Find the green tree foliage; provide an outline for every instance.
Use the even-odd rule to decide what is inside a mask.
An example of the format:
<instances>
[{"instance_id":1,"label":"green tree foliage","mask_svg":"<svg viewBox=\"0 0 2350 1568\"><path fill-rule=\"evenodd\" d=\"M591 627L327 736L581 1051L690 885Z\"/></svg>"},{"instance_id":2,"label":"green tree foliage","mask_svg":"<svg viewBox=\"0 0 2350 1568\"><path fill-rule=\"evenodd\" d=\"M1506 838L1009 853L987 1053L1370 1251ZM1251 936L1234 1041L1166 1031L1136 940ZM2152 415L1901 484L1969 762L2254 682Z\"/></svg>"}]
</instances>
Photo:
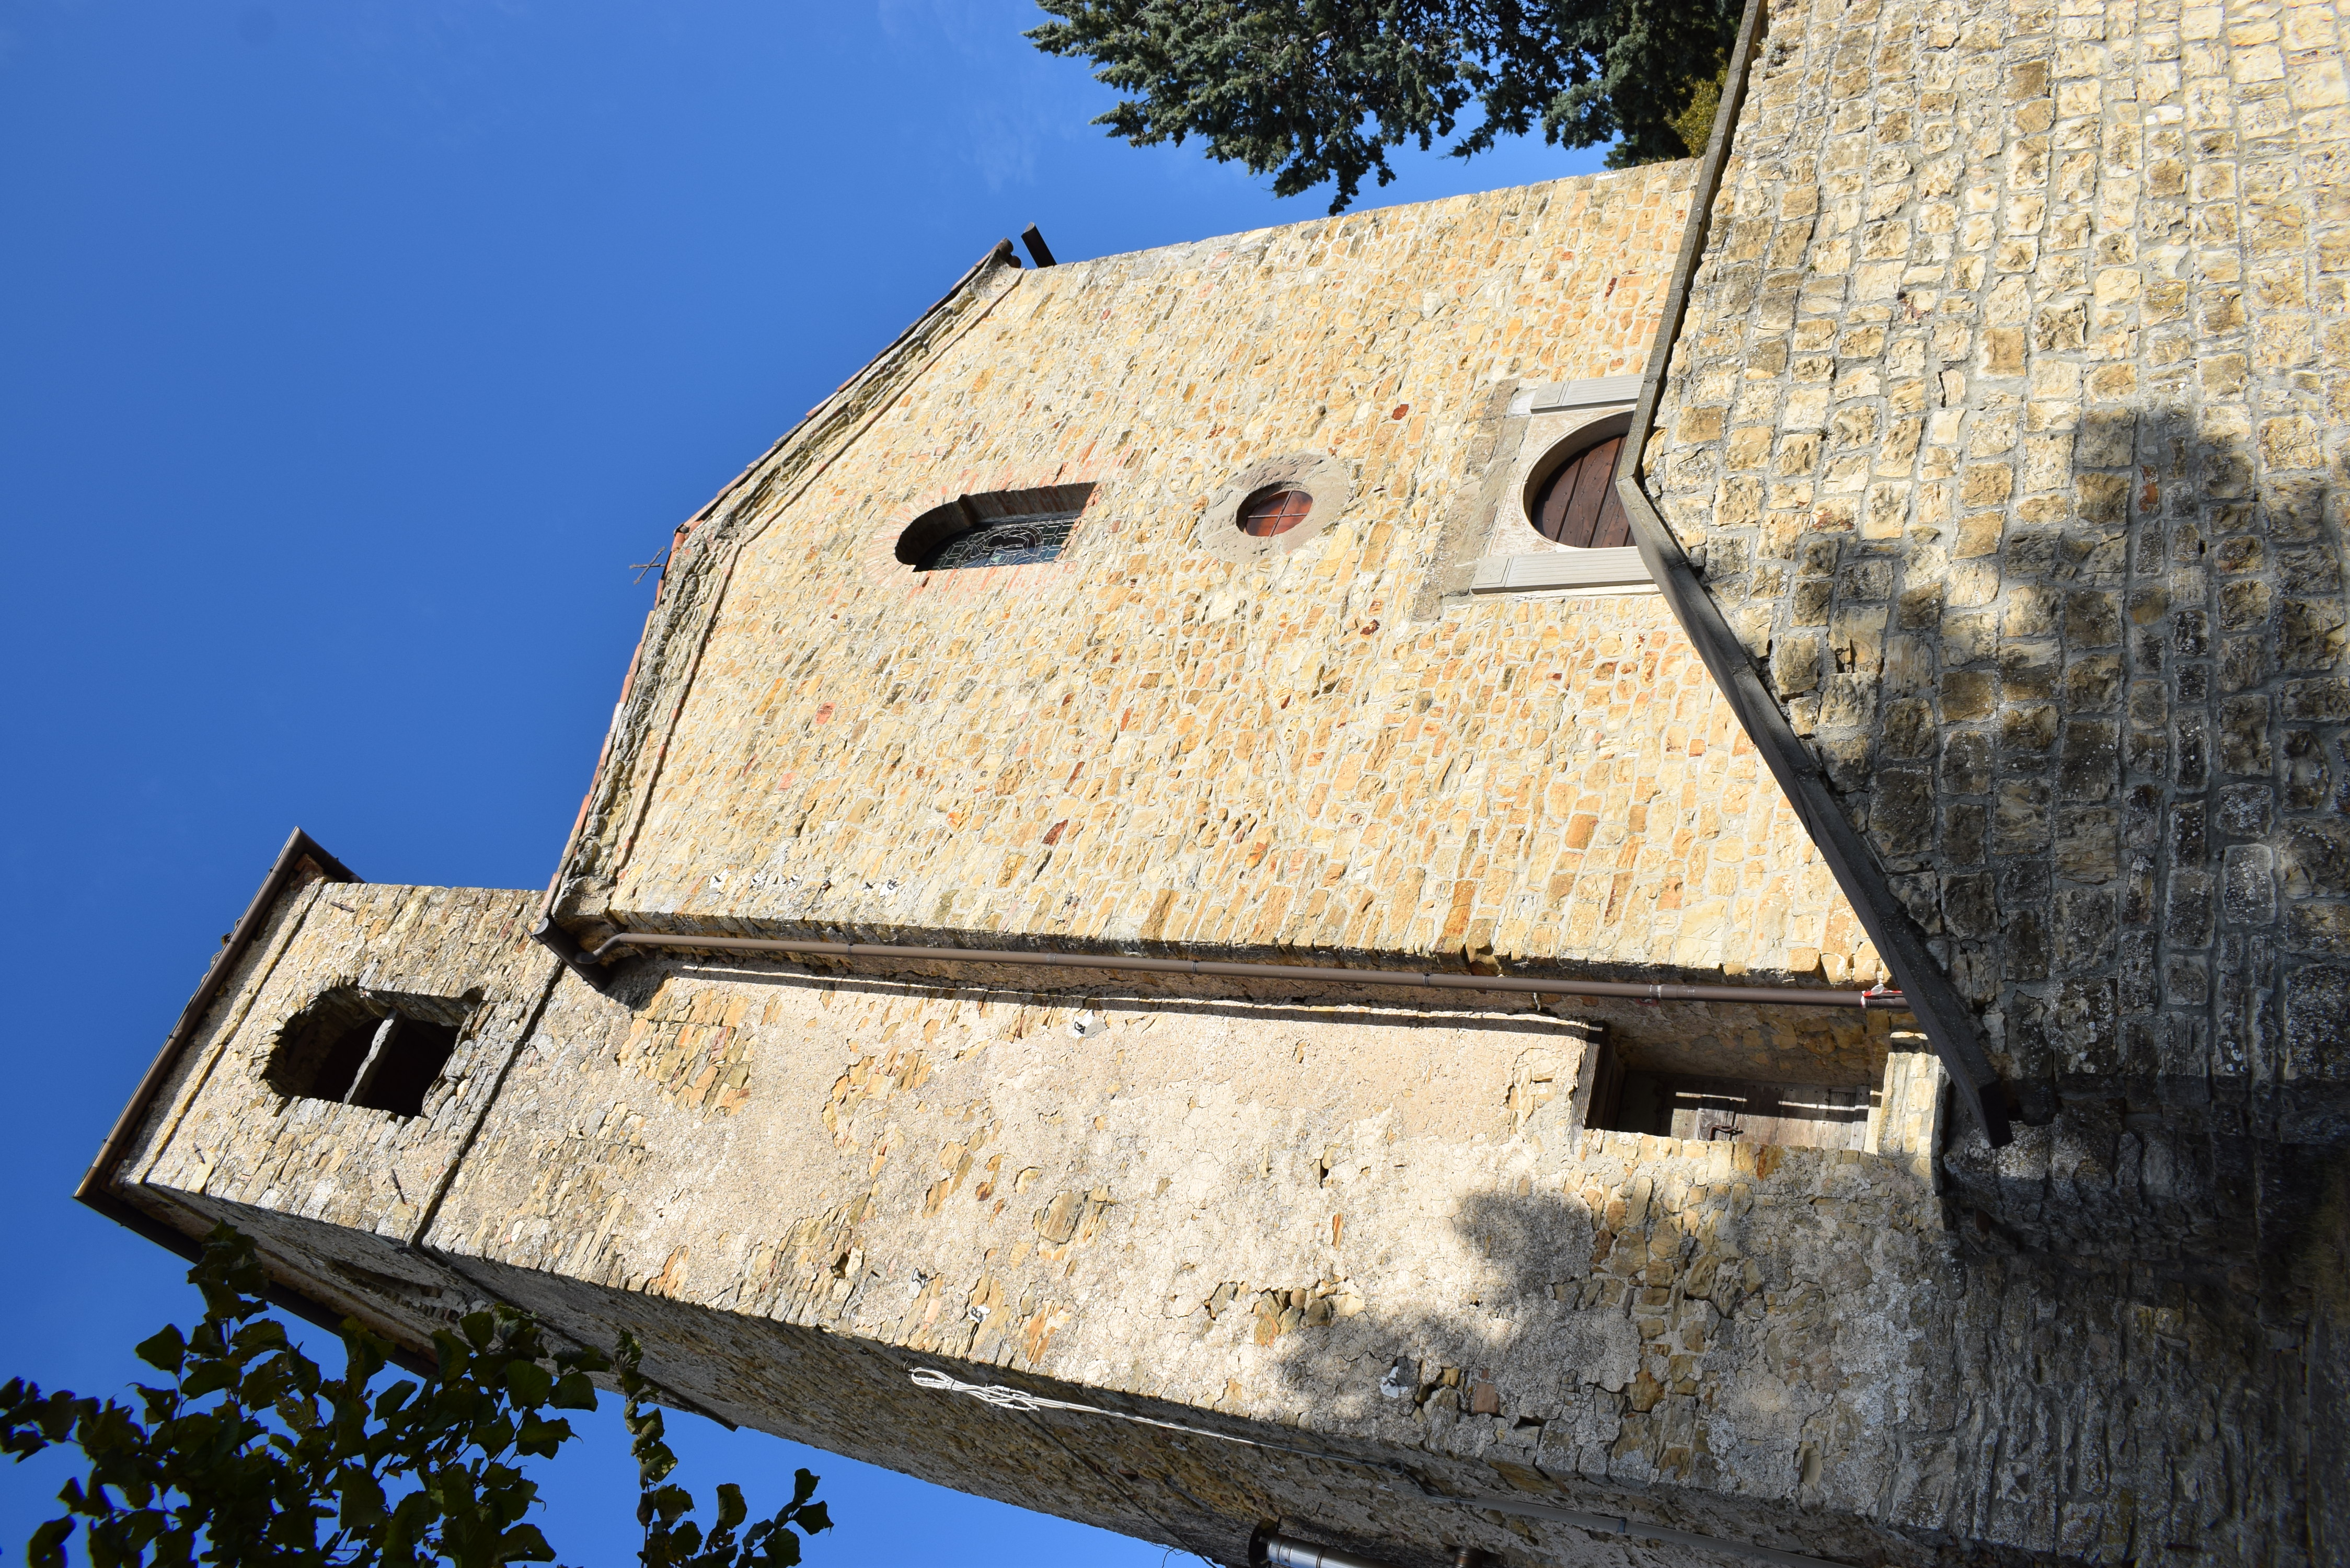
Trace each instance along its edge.
<instances>
[{"instance_id":1,"label":"green tree foliage","mask_svg":"<svg viewBox=\"0 0 2350 1568\"><path fill-rule=\"evenodd\" d=\"M747 1568L754 1564L788 1568L801 1562L800 1544L792 1526L811 1535L831 1527L826 1504L813 1500L818 1478L805 1469L796 1470L793 1501L772 1517L736 1535L749 1513L738 1485L719 1485L717 1521L706 1538L691 1516L696 1506L687 1490L666 1480L677 1462L664 1439L664 1417L645 1397L649 1386L639 1370L640 1348L625 1330L618 1347L619 1379L625 1399L624 1417L639 1470L640 1497L637 1515L647 1534L640 1560L646 1568Z\"/></svg>"},{"instance_id":2,"label":"green tree foliage","mask_svg":"<svg viewBox=\"0 0 2350 1568\"><path fill-rule=\"evenodd\" d=\"M1720 77L1741 13L1725 0L1038 0L1055 20L1026 34L1045 52L1092 59L1097 78L1129 96L1096 121L1139 146L1201 137L1211 155L1272 176L1274 193L1290 196L1334 180L1334 213L1355 200L1366 173L1390 182L1387 148L1453 137L1461 112L1475 101L1483 119L1448 150L1464 158L1539 124L1547 141L1577 148L1611 142L1611 168L1679 158L1703 148L1679 123L1703 86Z\"/></svg>"},{"instance_id":3,"label":"green tree foliage","mask_svg":"<svg viewBox=\"0 0 2350 1568\"><path fill-rule=\"evenodd\" d=\"M519 1462L554 1455L575 1433L558 1411L595 1408L591 1375L615 1366L600 1351L556 1347L530 1317L504 1307L469 1315L434 1337L438 1367L425 1377L385 1380L390 1346L352 1320L344 1322L345 1374L330 1379L293 1344L265 1307L265 1276L250 1241L224 1225L210 1236L190 1279L202 1291L206 1311L192 1334L170 1325L136 1348L169 1382L136 1386L137 1409L12 1380L0 1386L0 1450L20 1460L62 1443L78 1448L90 1468L59 1492L65 1513L37 1528L26 1549L29 1568L63 1568L77 1525L94 1568L181 1568L204 1563L248 1568L473 1568L553 1561L554 1552L527 1515L538 1494ZM647 1409L637 1345L623 1335L618 1371L643 1481L646 1568L785 1568L801 1561L794 1525L809 1533L830 1526L811 1473L799 1470L793 1503L742 1534L747 1510L737 1487L721 1487L718 1525L703 1539L688 1493L664 1480L676 1461L662 1441L660 1412Z\"/></svg>"},{"instance_id":4,"label":"green tree foliage","mask_svg":"<svg viewBox=\"0 0 2350 1568\"><path fill-rule=\"evenodd\" d=\"M1673 121L1674 130L1693 155L1702 154L1706 149L1719 109L1721 92L1726 84L1727 62L1713 78L1696 85L1689 105Z\"/></svg>"}]
</instances>

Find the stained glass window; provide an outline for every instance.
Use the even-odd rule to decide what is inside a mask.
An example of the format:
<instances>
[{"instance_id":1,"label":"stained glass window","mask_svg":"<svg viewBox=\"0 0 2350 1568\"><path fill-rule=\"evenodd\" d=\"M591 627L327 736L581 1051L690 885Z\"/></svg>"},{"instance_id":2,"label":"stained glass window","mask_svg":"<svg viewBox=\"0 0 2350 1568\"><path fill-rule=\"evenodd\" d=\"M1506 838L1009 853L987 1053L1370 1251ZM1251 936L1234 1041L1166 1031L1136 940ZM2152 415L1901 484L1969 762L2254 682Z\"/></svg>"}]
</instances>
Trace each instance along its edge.
<instances>
[{"instance_id":1,"label":"stained glass window","mask_svg":"<svg viewBox=\"0 0 2350 1568\"><path fill-rule=\"evenodd\" d=\"M1033 564L1051 561L1059 555L1074 529L1076 513L1055 515L1001 518L952 535L937 545L922 562L920 569L929 571Z\"/></svg>"}]
</instances>

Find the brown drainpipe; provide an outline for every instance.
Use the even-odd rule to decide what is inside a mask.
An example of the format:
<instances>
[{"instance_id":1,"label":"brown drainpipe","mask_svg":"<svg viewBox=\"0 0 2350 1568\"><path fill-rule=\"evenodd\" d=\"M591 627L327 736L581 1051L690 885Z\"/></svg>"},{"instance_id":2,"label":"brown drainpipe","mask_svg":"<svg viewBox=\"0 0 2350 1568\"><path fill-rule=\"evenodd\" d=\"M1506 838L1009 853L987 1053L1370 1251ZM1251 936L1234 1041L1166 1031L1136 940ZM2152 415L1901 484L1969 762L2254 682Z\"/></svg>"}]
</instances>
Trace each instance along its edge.
<instances>
[{"instance_id":1,"label":"brown drainpipe","mask_svg":"<svg viewBox=\"0 0 2350 1568\"><path fill-rule=\"evenodd\" d=\"M1250 1561L1257 1568L1393 1568L1389 1563L1270 1532L1260 1532L1252 1542Z\"/></svg>"}]
</instances>

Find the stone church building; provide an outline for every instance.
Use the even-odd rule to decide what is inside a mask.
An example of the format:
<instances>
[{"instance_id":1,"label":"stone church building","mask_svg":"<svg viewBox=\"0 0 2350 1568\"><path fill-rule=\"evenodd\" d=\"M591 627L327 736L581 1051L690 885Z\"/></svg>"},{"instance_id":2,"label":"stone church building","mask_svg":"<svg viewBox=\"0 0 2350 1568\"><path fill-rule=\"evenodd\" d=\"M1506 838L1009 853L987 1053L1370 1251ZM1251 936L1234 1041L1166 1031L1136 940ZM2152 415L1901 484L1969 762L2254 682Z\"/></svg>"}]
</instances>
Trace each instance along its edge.
<instances>
[{"instance_id":1,"label":"stone church building","mask_svg":"<svg viewBox=\"0 0 2350 1568\"><path fill-rule=\"evenodd\" d=\"M502 1300L587 1343L631 1328L677 1406L1232 1563L1347 1563L2324 1564L2349 1561L2350 701L2341 562L2350 383L2350 110L2337 7L2293 0L1787 0L1749 14L1705 157L1097 259L1025 267L1007 242L681 527L563 859L543 892L369 884L297 833L201 987L83 1185L84 1199L177 1249L224 1219L259 1241L290 1306L427 1351L437 1324Z\"/></svg>"}]
</instances>

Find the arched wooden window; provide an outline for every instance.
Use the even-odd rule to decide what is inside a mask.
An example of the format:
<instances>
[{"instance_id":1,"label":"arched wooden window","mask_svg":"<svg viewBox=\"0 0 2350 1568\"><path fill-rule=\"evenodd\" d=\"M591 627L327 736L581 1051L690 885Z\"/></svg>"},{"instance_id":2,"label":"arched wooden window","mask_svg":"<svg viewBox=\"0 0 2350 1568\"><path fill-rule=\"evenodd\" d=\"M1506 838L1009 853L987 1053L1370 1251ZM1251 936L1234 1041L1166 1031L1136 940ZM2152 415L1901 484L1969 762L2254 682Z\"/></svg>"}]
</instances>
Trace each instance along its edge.
<instances>
[{"instance_id":1,"label":"arched wooden window","mask_svg":"<svg viewBox=\"0 0 2350 1568\"><path fill-rule=\"evenodd\" d=\"M1035 564L1056 558L1074 526L1073 515L1036 516L993 520L951 536L923 557L918 569L924 571Z\"/></svg>"},{"instance_id":2,"label":"arched wooden window","mask_svg":"<svg viewBox=\"0 0 2350 1568\"><path fill-rule=\"evenodd\" d=\"M1628 523L1611 479L1623 439L1619 433L1600 441L1565 462L1543 484L1531 509L1535 527L1545 537L1565 545L1595 548L1618 548L1630 544Z\"/></svg>"}]
</instances>

